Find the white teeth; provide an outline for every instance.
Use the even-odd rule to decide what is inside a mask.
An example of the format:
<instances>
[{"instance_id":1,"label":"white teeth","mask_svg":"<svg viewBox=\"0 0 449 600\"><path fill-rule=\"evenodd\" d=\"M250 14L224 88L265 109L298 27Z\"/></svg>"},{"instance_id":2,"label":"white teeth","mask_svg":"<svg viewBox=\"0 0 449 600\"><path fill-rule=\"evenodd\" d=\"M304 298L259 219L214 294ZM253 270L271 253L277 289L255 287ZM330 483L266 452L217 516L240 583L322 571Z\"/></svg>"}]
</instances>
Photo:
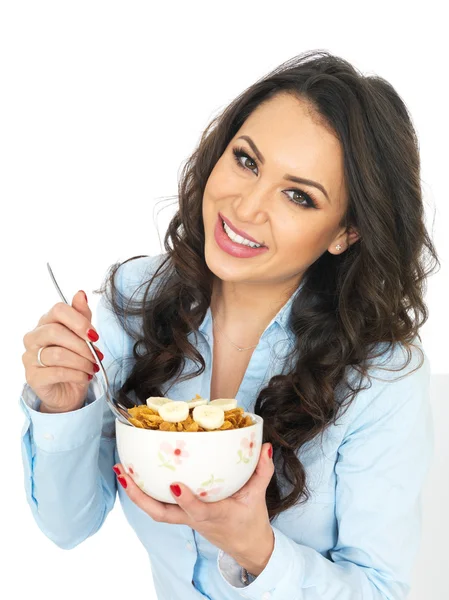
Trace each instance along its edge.
<instances>
[{"instance_id":1,"label":"white teeth","mask_svg":"<svg viewBox=\"0 0 449 600\"><path fill-rule=\"evenodd\" d=\"M223 226L225 231L230 239L235 242L243 245L248 246L255 248L258 248L262 246L246 239L241 236L234 233L227 225L223 220Z\"/></svg>"}]
</instances>

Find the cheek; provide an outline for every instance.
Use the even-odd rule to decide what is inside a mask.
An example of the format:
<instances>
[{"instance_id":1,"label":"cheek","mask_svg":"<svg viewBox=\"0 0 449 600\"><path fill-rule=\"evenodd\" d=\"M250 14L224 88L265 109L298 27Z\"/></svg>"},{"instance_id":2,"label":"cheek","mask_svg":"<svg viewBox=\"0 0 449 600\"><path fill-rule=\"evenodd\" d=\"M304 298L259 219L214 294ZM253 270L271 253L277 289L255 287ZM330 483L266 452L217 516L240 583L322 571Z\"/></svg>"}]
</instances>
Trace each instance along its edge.
<instances>
[{"instance_id":1,"label":"cheek","mask_svg":"<svg viewBox=\"0 0 449 600\"><path fill-rule=\"evenodd\" d=\"M324 224L322 219L312 219L308 214L306 209L302 210L298 209L299 216L287 217L281 221L277 230L276 239L279 240L278 247L287 255L291 253L291 260L295 260L299 255L305 256L308 255L315 256L319 256L327 247L330 242L333 232L325 222ZM319 215L310 215L316 217Z\"/></svg>"}]
</instances>

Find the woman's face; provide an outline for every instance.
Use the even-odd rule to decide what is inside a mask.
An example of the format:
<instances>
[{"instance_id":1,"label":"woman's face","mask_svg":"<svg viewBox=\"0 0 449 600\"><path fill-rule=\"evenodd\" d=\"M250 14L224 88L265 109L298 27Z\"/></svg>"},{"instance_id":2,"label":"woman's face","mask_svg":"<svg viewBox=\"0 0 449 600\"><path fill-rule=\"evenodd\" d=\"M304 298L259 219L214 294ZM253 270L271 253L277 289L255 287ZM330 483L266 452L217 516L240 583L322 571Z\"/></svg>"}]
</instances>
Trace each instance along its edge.
<instances>
[{"instance_id":1,"label":"woman's face","mask_svg":"<svg viewBox=\"0 0 449 600\"><path fill-rule=\"evenodd\" d=\"M208 179L203 198L203 216L205 231L205 259L210 270L223 281L268 284L299 282L305 270L325 252L339 254L358 238L356 234L339 225L347 206L347 201L343 175L343 156L339 140L316 120L312 118L305 103L287 94L281 94L259 106L247 119L230 143L216 164ZM234 254L228 253L216 238L217 220L223 226L219 213L233 226L267 247L245 258L238 256L240 247L234 245ZM299 183L286 179L288 175L309 180L309 183ZM236 157L232 151L245 153ZM247 254L247 245L241 251ZM341 250L334 248L339 243Z\"/></svg>"}]
</instances>

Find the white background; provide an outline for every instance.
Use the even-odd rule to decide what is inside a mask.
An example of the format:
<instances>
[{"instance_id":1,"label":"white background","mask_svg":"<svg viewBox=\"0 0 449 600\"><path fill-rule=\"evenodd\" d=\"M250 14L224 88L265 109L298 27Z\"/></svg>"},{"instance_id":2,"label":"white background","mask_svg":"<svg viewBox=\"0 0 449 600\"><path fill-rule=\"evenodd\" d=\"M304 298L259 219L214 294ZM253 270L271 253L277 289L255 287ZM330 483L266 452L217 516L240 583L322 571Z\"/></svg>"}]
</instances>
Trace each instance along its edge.
<instances>
[{"instance_id":1,"label":"white background","mask_svg":"<svg viewBox=\"0 0 449 600\"><path fill-rule=\"evenodd\" d=\"M177 175L211 118L249 85L283 61L307 49L326 49L347 59L366 74L378 74L390 81L409 107L420 142L427 221L442 262L442 270L430 279L426 296L431 316L420 333L433 369L432 394L437 440L435 458L424 496L424 530L422 548L415 570L412 600L442 600L446 589L449 492L447 482L449 449L447 432L449 367L447 349L448 238L449 212L448 203L447 44L438 2L426 2L418 13L410 2L328 3L276 2L177 2L161 3L139 2L54 1L2 2L0 12L0 195L2 203L2 286L1 291L3 408L1 426L1 537L7 571L1 586L10 590L8 598L118 598L125 594L154 599L147 555L123 517L119 503L96 535L71 551L60 550L38 530L24 497L19 437L24 417L17 404L24 378L22 337L58 299L45 266L48 260L69 299L80 289L86 290L93 309L99 299L90 292L100 285L110 263L140 254L154 255L162 251L154 219L160 198L177 195ZM174 207L163 210L158 220L161 241Z\"/></svg>"}]
</instances>

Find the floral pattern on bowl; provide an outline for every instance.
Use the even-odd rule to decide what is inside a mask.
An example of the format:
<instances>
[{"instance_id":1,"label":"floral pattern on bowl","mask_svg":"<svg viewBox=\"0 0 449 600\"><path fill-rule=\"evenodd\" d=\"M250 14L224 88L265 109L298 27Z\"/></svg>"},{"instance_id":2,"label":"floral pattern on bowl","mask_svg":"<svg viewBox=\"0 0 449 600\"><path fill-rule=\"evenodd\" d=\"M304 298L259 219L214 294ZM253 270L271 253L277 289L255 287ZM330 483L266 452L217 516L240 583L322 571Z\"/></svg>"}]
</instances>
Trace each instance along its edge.
<instances>
[{"instance_id":1,"label":"floral pattern on bowl","mask_svg":"<svg viewBox=\"0 0 449 600\"><path fill-rule=\"evenodd\" d=\"M225 483L225 479L215 479L213 473L208 481L201 483L201 487L197 489L196 494L199 498L203 499L207 497L215 496L221 493L223 487L212 487L219 483Z\"/></svg>"},{"instance_id":2,"label":"floral pattern on bowl","mask_svg":"<svg viewBox=\"0 0 449 600\"><path fill-rule=\"evenodd\" d=\"M177 466L182 465L182 459L189 458L189 453L183 449L186 447L186 441L181 440L177 440L175 446L166 441L164 441L160 444L159 449L158 456L162 464L158 465L161 467L165 467L175 472ZM170 462L173 461L174 465ZM163 452L166 456L164 457Z\"/></svg>"},{"instance_id":3,"label":"floral pattern on bowl","mask_svg":"<svg viewBox=\"0 0 449 600\"><path fill-rule=\"evenodd\" d=\"M134 482L143 490L144 488L144 481L140 478L139 474L135 471L134 466L131 464L125 464L124 467L126 473L131 476Z\"/></svg>"},{"instance_id":4,"label":"floral pattern on bowl","mask_svg":"<svg viewBox=\"0 0 449 600\"><path fill-rule=\"evenodd\" d=\"M242 439L240 443L241 447L238 451L239 460L238 460L237 464L242 463L249 463L251 458L252 458L255 451L256 443L255 434L256 433L252 432L249 438L246 437Z\"/></svg>"}]
</instances>

